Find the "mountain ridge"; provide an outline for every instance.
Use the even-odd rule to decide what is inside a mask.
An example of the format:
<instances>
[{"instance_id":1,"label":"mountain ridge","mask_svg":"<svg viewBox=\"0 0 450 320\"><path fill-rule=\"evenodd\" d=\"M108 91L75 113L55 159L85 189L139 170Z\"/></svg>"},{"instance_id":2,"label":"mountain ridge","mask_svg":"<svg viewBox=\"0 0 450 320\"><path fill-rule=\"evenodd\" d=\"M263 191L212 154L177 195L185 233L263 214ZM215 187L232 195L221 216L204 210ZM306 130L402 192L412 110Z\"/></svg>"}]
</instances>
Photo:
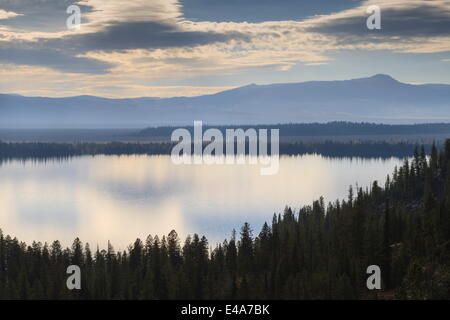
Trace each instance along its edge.
<instances>
[{"instance_id":1,"label":"mountain ridge","mask_svg":"<svg viewBox=\"0 0 450 320\"><path fill-rule=\"evenodd\" d=\"M406 123L450 121L450 84L413 84L403 83L386 74L377 74L370 77L332 81L315 81L267 84L263 85L252 84L211 94L191 97L173 97L169 98L149 97L127 98L117 99L86 95L59 98L37 97L30 97L13 94L0 94L0 128L51 128L55 127L80 128L139 128L162 125L189 125L195 120L201 120L210 124L245 124L309 122L346 121L389 123Z\"/></svg>"},{"instance_id":2,"label":"mountain ridge","mask_svg":"<svg viewBox=\"0 0 450 320\"><path fill-rule=\"evenodd\" d=\"M132 97L116 98L92 95L87 94L70 96L58 97L36 96L31 96L14 93L0 93L0 96L16 96L28 98L62 99L73 98L98 98L108 100L123 100L146 99L162 99L185 98L194 98L206 96L213 96L222 93L240 89L253 88L272 87L281 86L296 85L320 83L325 83L336 82L334 83L343 82L365 80L384 80L411 86L435 86L450 87L450 84L432 83L428 83L414 84L401 82L389 75L385 74L375 74L375 75L367 77L347 79L348 80L314 80L298 82L279 82L268 84L261 84L253 83L213 93L203 95L189 96L158 97L156 96L142 96Z\"/></svg>"}]
</instances>

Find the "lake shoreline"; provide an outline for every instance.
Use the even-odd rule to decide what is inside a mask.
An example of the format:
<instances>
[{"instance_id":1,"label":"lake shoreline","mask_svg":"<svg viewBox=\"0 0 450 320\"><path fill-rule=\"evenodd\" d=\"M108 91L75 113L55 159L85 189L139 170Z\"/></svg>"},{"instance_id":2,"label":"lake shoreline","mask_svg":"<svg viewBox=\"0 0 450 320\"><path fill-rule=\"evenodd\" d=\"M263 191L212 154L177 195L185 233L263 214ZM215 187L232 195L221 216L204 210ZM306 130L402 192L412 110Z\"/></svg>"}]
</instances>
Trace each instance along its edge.
<instances>
[{"instance_id":1,"label":"lake shoreline","mask_svg":"<svg viewBox=\"0 0 450 320\"><path fill-rule=\"evenodd\" d=\"M59 158L71 157L85 155L138 155L142 154L153 155L170 155L176 142L116 142L94 143L81 142L77 143L56 143L34 142L0 142L0 160L15 159L36 159ZM316 154L328 157L361 158L389 158L393 157L400 158L411 157L420 146L416 143L392 143L384 141L357 141L347 142L326 141L322 142L280 142L279 151L279 155L301 155ZM430 154L432 144L423 145L425 154ZM442 144L438 143L436 147L442 149ZM204 142L203 149L209 143ZM246 154L248 154L248 148L246 148Z\"/></svg>"}]
</instances>

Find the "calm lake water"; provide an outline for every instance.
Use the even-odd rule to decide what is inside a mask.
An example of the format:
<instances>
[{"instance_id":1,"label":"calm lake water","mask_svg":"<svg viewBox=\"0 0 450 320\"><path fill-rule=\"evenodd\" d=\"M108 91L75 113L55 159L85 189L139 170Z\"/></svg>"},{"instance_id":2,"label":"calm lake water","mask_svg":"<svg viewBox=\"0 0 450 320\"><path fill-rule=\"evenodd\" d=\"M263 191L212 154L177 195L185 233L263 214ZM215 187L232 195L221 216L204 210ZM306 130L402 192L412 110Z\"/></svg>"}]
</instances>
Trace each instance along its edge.
<instances>
[{"instance_id":1,"label":"calm lake water","mask_svg":"<svg viewBox=\"0 0 450 320\"><path fill-rule=\"evenodd\" d=\"M233 228L238 230L244 222L249 222L254 230L254 235L258 234L264 221L271 221L273 213L280 213L287 204L295 209L308 204L322 196L328 201L346 198L349 185L369 186L373 180L379 180L383 186L386 178L402 160L398 159L332 159L314 155L280 158L279 174L271 176L261 176L259 165L173 165L169 156L86 156L61 161L53 160L45 162L13 161L0 164L0 227L4 232L29 243L34 240L50 242L57 239L67 246L77 237L95 247L105 248L109 239L116 249L124 249L138 237L144 240L149 234L162 236L175 229L183 240L187 234L196 233L206 235L211 245L222 241L231 234Z\"/></svg>"}]
</instances>

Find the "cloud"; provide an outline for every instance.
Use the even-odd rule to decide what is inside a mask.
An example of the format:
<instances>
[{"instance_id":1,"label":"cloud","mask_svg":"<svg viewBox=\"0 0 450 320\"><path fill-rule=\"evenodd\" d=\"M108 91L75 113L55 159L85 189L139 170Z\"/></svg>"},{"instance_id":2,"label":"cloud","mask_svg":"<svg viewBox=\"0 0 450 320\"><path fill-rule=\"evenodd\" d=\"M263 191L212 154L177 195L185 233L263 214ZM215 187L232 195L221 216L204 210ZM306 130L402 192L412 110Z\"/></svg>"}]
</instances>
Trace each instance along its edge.
<instances>
[{"instance_id":1,"label":"cloud","mask_svg":"<svg viewBox=\"0 0 450 320\"><path fill-rule=\"evenodd\" d=\"M0 39L6 39L0 42L1 62L31 65L39 65L65 72L88 73L100 73L107 72L113 64L107 61L99 61L84 55L88 52L97 51L112 51L182 47L191 47L219 42L227 41L232 38L245 36L234 33L224 33L184 30L178 23L181 14L177 1L171 0L135 1L111 0L106 1L90 0L78 1L65 1L65 5L76 3L90 9L82 15L86 21L80 31L74 32L66 30L57 32L18 32L11 28L0 28ZM52 4L56 0L44 0L44 4ZM26 7L29 1L19 0L22 5ZM67 17L64 10L63 18ZM61 6L57 6L60 13ZM21 8L16 4L17 9Z\"/></svg>"},{"instance_id":2,"label":"cloud","mask_svg":"<svg viewBox=\"0 0 450 320\"><path fill-rule=\"evenodd\" d=\"M233 38L246 38L238 33L221 33L183 30L176 25L169 24L150 21L151 22L125 22L111 25L96 32L68 35L60 39L53 39L45 41L47 46L64 48L68 46L79 53L98 50L105 51L161 48L180 47L189 47L217 42L223 42Z\"/></svg>"},{"instance_id":3,"label":"cloud","mask_svg":"<svg viewBox=\"0 0 450 320\"><path fill-rule=\"evenodd\" d=\"M184 31L176 26L153 22L130 22L126 23L116 24L92 33L80 33L66 34L59 38L38 38L31 41L16 40L8 41L0 41L1 62L31 65L39 65L66 72L87 73L100 73L105 72L112 67L112 63L105 61L99 61L84 54L89 52L100 51L105 52L141 49L173 48L182 47L192 47L226 41L237 38L245 39L245 36L234 33L223 33L192 31Z\"/></svg>"},{"instance_id":4,"label":"cloud","mask_svg":"<svg viewBox=\"0 0 450 320\"><path fill-rule=\"evenodd\" d=\"M86 21L79 32L62 32L56 37L54 33L46 34L9 34L3 31L3 37L9 37L11 43L31 41L29 46L17 45L22 56L26 55L24 51L31 47L29 57L36 51L36 47L41 47L36 53L47 52L58 61L69 63L73 59L73 66L66 67L59 63L50 63L49 59L40 59L36 63L60 70L80 68L80 72L86 72L91 66L96 65L92 72L104 72L113 62L102 59L103 65L94 62L99 52L115 52L119 51L129 54L129 58L133 59L133 50L149 50L149 56L154 55L154 50L163 50L168 65L185 65L202 59L213 69L238 69L257 66L273 66L273 70L288 70L301 61L309 65L325 64L328 59L325 55L327 51L339 49L352 49L438 52L447 50L450 44L441 41L441 37L450 36L449 1L430 0L426 2L409 0L402 0L394 2L382 0L376 2L381 6L383 28L380 32L368 30L365 21L368 16L365 9L375 1L365 1L358 7L331 14L315 17L302 21L277 21L257 23L213 22L195 22L184 19L178 0L139 0L135 1L115 0L82 0L75 3L89 9L83 16ZM126 56L122 55L122 60L114 62L119 64L126 60ZM27 3L31 0L19 0L18 2ZM44 0L46 4L57 0ZM155 61L153 56L145 61ZM176 57L172 52L182 55ZM78 68L84 63L86 67Z\"/></svg>"},{"instance_id":5,"label":"cloud","mask_svg":"<svg viewBox=\"0 0 450 320\"><path fill-rule=\"evenodd\" d=\"M157 81L172 81L170 88L178 80L188 83L186 79L216 75L222 76L244 74L257 71L285 72L293 69L296 65L317 66L330 63L329 53L339 50L357 49L362 51L384 50L392 52L410 52L421 53L450 51L450 0L417 1L413 0L386 0L355 2L356 7L334 13L311 17L301 21L230 22L192 21L184 17L183 8L178 0L40 0L0 0L0 7L9 12L16 12L23 15L0 21L0 63L32 66L36 68L43 67L64 74L79 73L78 81L84 84L76 87L85 89L98 81L103 89L110 88L134 95L154 87ZM81 6L83 22L80 30L65 30L66 7L74 3ZM366 8L374 3L381 7L382 21L382 30L367 30L366 25ZM75 86L70 78L71 88L65 92L73 92Z\"/></svg>"},{"instance_id":6,"label":"cloud","mask_svg":"<svg viewBox=\"0 0 450 320\"><path fill-rule=\"evenodd\" d=\"M119 23L122 22L130 22L147 21L172 23L180 20L182 15L181 6L178 0L135 0L131 1L125 0L110 0L106 1L102 0L82 0L76 3L85 6L91 9L86 16L90 24L103 26L111 22Z\"/></svg>"},{"instance_id":7,"label":"cloud","mask_svg":"<svg viewBox=\"0 0 450 320\"><path fill-rule=\"evenodd\" d=\"M427 45L428 41L424 43L420 39L425 39L446 37L450 37L450 1L434 0L425 1L405 0L392 1L380 0L371 0L363 2L359 7L343 11L334 15L321 16L310 21L310 25L307 29L308 31L334 37L338 39L337 43L342 45L349 44L354 45L370 43L376 45L395 43L399 46L403 45L409 49L412 41L415 45L419 44L423 45ZM371 5L378 5L381 10L381 18L382 30L369 30L366 26L366 20L369 15L365 10Z\"/></svg>"},{"instance_id":8,"label":"cloud","mask_svg":"<svg viewBox=\"0 0 450 320\"><path fill-rule=\"evenodd\" d=\"M7 11L2 9L0 9L0 20L4 20L20 16L22 15L11 11Z\"/></svg>"},{"instance_id":9,"label":"cloud","mask_svg":"<svg viewBox=\"0 0 450 320\"><path fill-rule=\"evenodd\" d=\"M69 73L85 73L89 74L106 73L112 66L110 63L81 57L71 56L61 51L42 47L32 47L22 44L6 45L0 42L0 63L13 63L17 65L40 66L45 66L49 68Z\"/></svg>"}]
</instances>

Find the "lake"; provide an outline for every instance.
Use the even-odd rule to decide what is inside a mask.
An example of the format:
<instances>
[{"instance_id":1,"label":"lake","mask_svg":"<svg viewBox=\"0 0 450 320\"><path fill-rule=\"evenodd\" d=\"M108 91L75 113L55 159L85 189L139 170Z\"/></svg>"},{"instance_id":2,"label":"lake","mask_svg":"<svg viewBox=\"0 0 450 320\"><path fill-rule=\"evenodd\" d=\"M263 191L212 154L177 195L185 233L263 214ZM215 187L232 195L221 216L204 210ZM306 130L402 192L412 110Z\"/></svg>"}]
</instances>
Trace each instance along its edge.
<instances>
[{"instance_id":1,"label":"lake","mask_svg":"<svg viewBox=\"0 0 450 320\"><path fill-rule=\"evenodd\" d=\"M169 156L140 156L85 156L62 160L50 160L43 162L13 160L0 164L0 228L6 233L30 244L33 240L50 242L58 238L65 246L70 245L75 237L89 243L94 250L97 245L105 249L109 239L115 248L123 250L138 237L144 241L148 234L163 236L175 228L183 241L187 234L197 233L206 236L212 246L230 236L232 229L238 230L244 222L249 222L257 236L264 221L271 222L273 214L282 212L286 205L296 208L310 204L322 195L326 201L347 198L349 185L367 187L376 179L383 185L387 175L392 173L395 166L402 163L402 159L347 159L327 158L317 155L281 157L278 175L260 176L260 165L174 165Z\"/></svg>"}]
</instances>

